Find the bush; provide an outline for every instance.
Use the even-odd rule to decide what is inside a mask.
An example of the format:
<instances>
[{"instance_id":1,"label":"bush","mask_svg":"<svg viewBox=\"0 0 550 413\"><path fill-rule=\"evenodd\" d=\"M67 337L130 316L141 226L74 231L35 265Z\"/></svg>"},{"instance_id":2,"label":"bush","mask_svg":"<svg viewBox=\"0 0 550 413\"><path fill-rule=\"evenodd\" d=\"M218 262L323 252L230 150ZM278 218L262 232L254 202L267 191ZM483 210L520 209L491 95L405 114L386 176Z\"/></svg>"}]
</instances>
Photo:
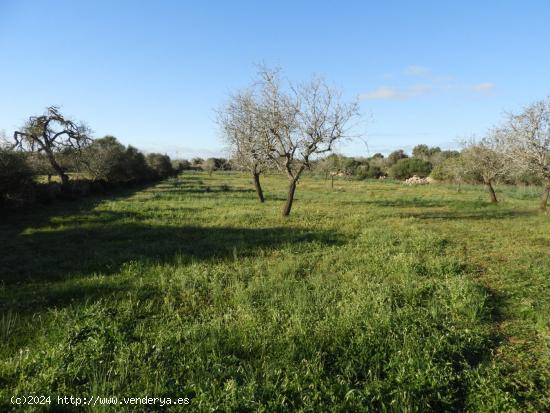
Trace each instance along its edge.
<instances>
[{"instance_id":1,"label":"bush","mask_svg":"<svg viewBox=\"0 0 550 413\"><path fill-rule=\"evenodd\" d=\"M0 148L0 204L13 203L23 203L29 198L33 198L33 180L34 174L27 162L24 154L3 148Z\"/></svg>"},{"instance_id":2,"label":"bush","mask_svg":"<svg viewBox=\"0 0 550 413\"><path fill-rule=\"evenodd\" d=\"M177 173L181 172L185 170L190 170L191 168L191 164L188 160L184 159L182 160L173 160L172 163L172 167L175 171Z\"/></svg>"},{"instance_id":3,"label":"bush","mask_svg":"<svg viewBox=\"0 0 550 413\"><path fill-rule=\"evenodd\" d=\"M386 159L386 163L387 167L391 167L396 164L399 160L408 158L408 156L402 149L392 152Z\"/></svg>"},{"instance_id":4,"label":"bush","mask_svg":"<svg viewBox=\"0 0 550 413\"><path fill-rule=\"evenodd\" d=\"M137 149L131 146L125 147L114 136L108 136L96 140L84 150L84 166L86 171L94 181L104 181L110 184L122 184L147 182L153 179L164 178L169 175L173 171L170 159L166 155L154 154L149 154L147 161L143 154Z\"/></svg>"},{"instance_id":5,"label":"bush","mask_svg":"<svg viewBox=\"0 0 550 413\"><path fill-rule=\"evenodd\" d=\"M455 179L455 175L451 169L447 161L435 166L432 170L430 176L434 179L438 181L449 182L453 182Z\"/></svg>"},{"instance_id":6,"label":"bush","mask_svg":"<svg viewBox=\"0 0 550 413\"><path fill-rule=\"evenodd\" d=\"M125 148L115 137L108 136L96 140L84 150L84 162L86 171L94 181L101 180L111 183L122 183L131 180L131 177L126 169L125 162Z\"/></svg>"},{"instance_id":7,"label":"bush","mask_svg":"<svg viewBox=\"0 0 550 413\"><path fill-rule=\"evenodd\" d=\"M155 173L149 166L146 161L145 157L136 147L128 146L125 152L124 163L125 169L128 173L128 182L143 183L155 178Z\"/></svg>"},{"instance_id":8,"label":"bush","mask_svg":"<svg viewBox=\"0 0 550 413\"><path fill-rule=\"evenodd\" d=\"M402 180L407 179L415 175L421 177L425 177L429 175L432 169L432 164L429 162L421 159L415 158L404 158L397 161L390 169L390 174L393 178Z\"/></svg>"},{"instance_id":9,"label":"bush","mask_svg":"<svg viewBox=\"0 0 550 413\"><path fill-rule=\"evenodd\" d=\"M369 165L368 169L361 175L364 179L378 179L379 177L384 175L383 171L382 170L379 166L373 165Z\"/></svg>"},{"instance_id":10,"label":"bush","mask_svg":"<svg viewBox=\"0 0 550 413\"><path fill-rule=\"evenodd\" d=\"M174 170L169 156L156 153L152 153L147 155L146 160L148 165L151 169L157 179L163 179L168 177L174 175Z\"/></svg>"},{"instance_id":11,"label":"bush","mask_svg":"<svg viewBox=\"0 0 550 413\"><path fill-rule=\"evenodd\" d=\"M62 189L61 184L57 183L51 184L40 184L36 185L36 199L39 203L46 204L50 204L59 198L61 198Z\"/></svg>"},{"instance_id":12,"label":"bush","mask_svg":"<svg viewBox=\"0 0 550 413\"><path fill-rule=\"evenodd\" d=\"M231 166L228 160L224 158L208 158L203 162L201 166L203 170L209 173L209 176L213 171L222 170L231 170Z\"/></svg>"}]
</instances>

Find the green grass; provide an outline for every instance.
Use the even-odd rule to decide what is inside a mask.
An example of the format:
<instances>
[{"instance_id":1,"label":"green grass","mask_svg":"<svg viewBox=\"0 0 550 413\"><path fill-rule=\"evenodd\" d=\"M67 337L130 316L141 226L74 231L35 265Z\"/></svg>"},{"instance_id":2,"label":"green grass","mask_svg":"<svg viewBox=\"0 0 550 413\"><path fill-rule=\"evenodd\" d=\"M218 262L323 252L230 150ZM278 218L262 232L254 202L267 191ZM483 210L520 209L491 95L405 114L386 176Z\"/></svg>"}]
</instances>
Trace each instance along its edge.
<instances>
[{"instance_id":1,"label":"green grass","mask_svg":"<svg viewBox=\"0 0 550 413\"><path fill-rule=\"evenodd\" d=\"M453 411L531 412L550 410L550 295L550 217L537 213L536 192L499 187L500 204L490 205L480 188L437 185L409 187L393 182L337 181L333 190L325 180L306 177L300 183L291 217L279 217L287 183L277 175L264 178L267 203L257 203L250 178L236 174L187 174L142 190L121 192L115 196L57 204L34 211L5 215L0 226L2 284L0 290L0 410L15 409L8 399L13 395L122 396L133 397L153 396L190 397L191 405L178 411L388 411L402 412ZM111 406L66 409L66 411L115 411ZM117 406L116 411L141 411L127 406ZM49 411L61 411L54 403Z\"/></svg>"},{"instance_id":2,"label":"green grass","mask_svg":"<svg viewBox=\"0 0 550 413\"><path fill-rule=\"evenodd\" d=\"M68 176L70 180L87 179L90 177L85 173L67 173ZM48 183L48 176L46 175L37 175L34 180L38 183ZM50 177L51 183L61 183L61 180L59 176L53 173Z\"/></svg>"}]
</instances>

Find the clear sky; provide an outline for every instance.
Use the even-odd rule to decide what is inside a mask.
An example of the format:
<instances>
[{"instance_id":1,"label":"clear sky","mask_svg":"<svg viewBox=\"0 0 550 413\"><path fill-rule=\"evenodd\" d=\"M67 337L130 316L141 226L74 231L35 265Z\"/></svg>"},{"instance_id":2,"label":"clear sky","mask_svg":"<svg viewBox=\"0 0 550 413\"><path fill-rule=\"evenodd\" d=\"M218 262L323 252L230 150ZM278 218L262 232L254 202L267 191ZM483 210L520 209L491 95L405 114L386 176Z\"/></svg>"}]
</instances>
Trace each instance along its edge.
<instances>
[{"instance_id":1,"label":"clear sky","mask_svg":"<svg viewBox=\"0 0 550 413\"><path fill-rule=\"evenodd\" d=\"M456 138L482 133L500 120L504 111L515 110L550 93L550 1L336 1L249 1L48 1L0 0L0 129L10 134L30 115L41 113L47 105L60 105L66 114L88 123L98 137L109 133L146 151L159 151L182 157L221 155L221 146L213 114L230 92L245 86L254 78L256 63L282 67L290 80L301 81L315 74L324 76L330 83L343 89L347 97L361 96L361 108L366 117L367 146L361 140L344 144L338 149L345 154L365 155L401 148L409 150L418 142L449 148L455 146Z\"/></svg>"}]
</instances>

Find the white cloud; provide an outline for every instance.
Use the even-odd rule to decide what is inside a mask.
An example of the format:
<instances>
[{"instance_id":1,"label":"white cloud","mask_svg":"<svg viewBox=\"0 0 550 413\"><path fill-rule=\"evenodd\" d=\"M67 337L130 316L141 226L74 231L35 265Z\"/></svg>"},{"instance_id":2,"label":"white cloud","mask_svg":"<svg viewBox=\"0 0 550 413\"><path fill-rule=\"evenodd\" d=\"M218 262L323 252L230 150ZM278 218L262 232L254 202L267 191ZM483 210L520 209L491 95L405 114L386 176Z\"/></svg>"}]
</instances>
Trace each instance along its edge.
<instances>
[{"instance_id":1,"label":"white cloud","mask_svg":"<svg viewBox=\"0 0 550 413\"><path fill-rule=\"evenodd\" d=\"M403 74L404 74L408 76L423 76L427 75L431 73L431 71L429 68L422 66L415 65L411 65L404 69Z\"/></svg>"},{"instance_id":2,"label":"white cloud","mask_svg":"<svg viewBox=\"0 0 550 413\"><path fill-rule=\"evenodd\" d=\"M385 86L378 87L378 88L366 93L360 96L364 99L377 100L405 100L427 94L427 93L431 92L432 88L430 85L416 85L405 89Z\"/></svg>"},{"instance_id":3,"label":"white cloud","mask_svg":"<svg viewBox=\"0 0 550 413\"><path fill-rule=\"evenodd\" d=\"M381 100L407 100L428 94L434 92L438 94L443 93L450 93L454 91L468 90L482 95L489 96L493 94L495 89L495 84L488 82L473 84L465 84L455 80L454 76L436 74L428 67L417 65L411 65L402 70L401 75L404 76L421 78L423 83L412 86L404 87L381 86L375 89L360 95L360 99ZM387 72L383 77L387 81L399 77Z\"/></svg>"},{"instance_id":4,"label":"white cloud","mask_svg":"<svg viewBox=\"0 0 550 413\"><path fill-rule=\"evenodd\" d=\"M452 82L454 79L454 77L449 75L435 75L437 76L433 76L432 79L434 82L441 83L445 83Z\"/></svg>"},{"instance_id":5,"label":"white cloud","mask_svg":"<svg viewBox=\"0 0 550 413\"><path fill-rule=\"evenodd\" d=\"M472 86L472 89L476 92L480 93L484 95L490 95L494 93L495 88L495 84L488 82L484 82L486 83L480 83Z\"/></svg>"}]
</instances>

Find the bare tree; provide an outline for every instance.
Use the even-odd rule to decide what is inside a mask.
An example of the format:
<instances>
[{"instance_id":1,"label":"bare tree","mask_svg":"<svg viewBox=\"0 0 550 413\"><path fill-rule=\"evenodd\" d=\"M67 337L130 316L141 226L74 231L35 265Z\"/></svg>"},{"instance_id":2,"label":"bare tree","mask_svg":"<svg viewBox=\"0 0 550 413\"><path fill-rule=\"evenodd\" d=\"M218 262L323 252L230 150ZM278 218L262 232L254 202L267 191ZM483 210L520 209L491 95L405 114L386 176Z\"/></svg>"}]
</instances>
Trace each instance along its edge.
<instances>
[{"instance_id":1,"label":"bare tree","mask_svg":"<svg viewBox=\"0 0 550 413\"><path fill-rule=\"evenodd\" d=\"M504 127L500 130L502 138L506 145L507 153L509 162L515 166L518 171L523 172L531 173L540 178L544 183L544 188L541 199L540 209L544 211L547 209L548 200L550 193L550 96L544 100L538 101L528 106L519 114L510 114L509 118Z\"/></svg>"},{"instance_id":2,"label":"bare tree","mask_svg":"<svg viewBox=\"0 0 550 413\"><path fill-rule=\"evenodd\" d=\"M324 176L326 182L328 179L329 175L333 178L335 174L337 174L339 170L340 159L338 155L334 154L328 156L318 160L316 163L316 168L322 172ZM333 186L333 180L332 178L331 186Z\"/></svg>"},{"instance_id":3,"label":"bare tree","mask_svg":"<svg viewBox=\"0 0 550 413\"><path fill-rule=\"evenodd\" d=\"M89 130L83 123L78 124L73 121L66 118L61 114L58 106L49 106L43 115L30 117L21 130L14 132L15 148L37 153L44 153L51 165L53 169L59 176L62 182L63 186L67 185L69 180L66 169L61 163L59 159L60 153L69 151L75 154L79 154L81 149L90 142L89 134Z\"/></svg>"},{"instance_id":4,"label":"bare tree","mask_svg":"<svg viewBox=\"0 0 550 413\"><path fill-rule=\"evenodd\" d=\"M320 79L314 79L296 86L290 85L284 87L277 71L264 69L260 73L262 115L261 124L271 138L268 142L268 152L278 166L287 176L289 183L287 197L282 213L284 217L290 214L297 184L302 174L318 156L330 152L335 144L348 136L349 123L351 119L359 115L358 102L341 103L341 93L329 87Z\"/></svg>"},{"instance_id":5,"label":"bare tree","mask_svg":"<svg viewBox=\"0 0 550 413\"><path fill-rule=\"evenodd\" d=\"M491 203L498 202L493 186L496 180L506 174L507 169L506 161L500 150L499 144L494 133L492 133L478 142L472 141L467 144L461 155L462 161L460 165L461 171L467 176L482 182L485 186L489 194Z\"/></svg>"},{"instance_id":6,"label":"bare tree","mask_svg":"<svg viewBox=\"0 0 550 413\"><path fill-rule=\"evenodd\" d=\"M260 202L265 202L259 176L274 165L269 155L269 150L272 146L269 140L271 136L268 130L261 125L260 107L252 89L232 95L227 103L218 113L218 123L222 129L223 137L230 150L232 162L236 166L251 173L253 177L256 193Z\"/></svg>"},{"instance_id":7,"label":"bare tree","mask_svg":"<svg viewBox=\"0 0 550 413\"><path fill-rule=\"evenodd\" d=\"M203 170L207 171L208 175L211 176L213 172L216 168L216 163L214 158L208 158L203 162L201 166Z\"/></svg>"}]
</instances>

